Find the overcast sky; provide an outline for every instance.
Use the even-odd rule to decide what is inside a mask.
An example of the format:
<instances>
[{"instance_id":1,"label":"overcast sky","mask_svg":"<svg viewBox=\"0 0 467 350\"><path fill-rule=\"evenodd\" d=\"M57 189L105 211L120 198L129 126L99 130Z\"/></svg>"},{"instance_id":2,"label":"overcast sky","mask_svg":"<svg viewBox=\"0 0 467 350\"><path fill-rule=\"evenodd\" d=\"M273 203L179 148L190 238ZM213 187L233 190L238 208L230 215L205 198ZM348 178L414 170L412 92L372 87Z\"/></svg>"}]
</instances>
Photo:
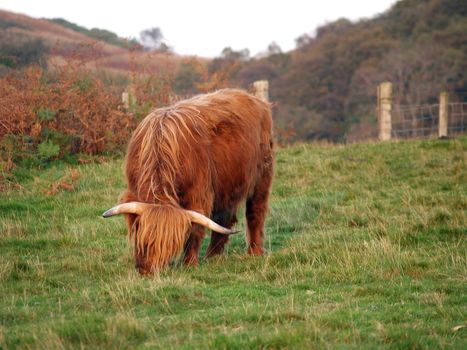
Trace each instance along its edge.
<instances>
[{"instance_id":1,"label":"overcast sky","mask_svg":"<svg viewBox=\"0 0 467 350\"><path fill-rule=\"evenodd\" d=\"M34 17L61 18L89 28L95 27L112 31L123 37L138 38L141 30L159 26L170 46L174 48L176 53L210 57L218 56L226 46L236 50L248 48L252 56L265 50L272 41L276 41L284 52L295 48L295 38L305 33L313 34L316 27L342 17L354 20L371 17L383 12L396 2L395 0L326 0L322 1L290 0L168 0L161 1L139 0L114 1L94 0L0 0L0 9L21 13Z\"/></svg>"}]
</instances>

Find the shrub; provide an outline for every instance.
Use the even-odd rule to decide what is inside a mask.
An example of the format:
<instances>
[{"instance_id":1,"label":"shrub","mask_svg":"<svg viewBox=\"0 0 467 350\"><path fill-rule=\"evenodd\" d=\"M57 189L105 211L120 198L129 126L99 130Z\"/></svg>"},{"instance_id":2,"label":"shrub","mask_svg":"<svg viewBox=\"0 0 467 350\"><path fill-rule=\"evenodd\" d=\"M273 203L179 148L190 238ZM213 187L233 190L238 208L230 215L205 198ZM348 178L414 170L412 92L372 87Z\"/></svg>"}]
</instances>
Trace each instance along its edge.
<instances>
[{"instance_id":1,"label":"shrub","mask_svg":"<svg viewBox=\"0 0 467 350\"><path fill-rule=\"evenodd\" d=\"M24 67L32 63L39 63L44 67L46 64L45 56L49 50L48 49L40 38L32 38L18 33L6 31L0 31L0 65L1 65L11 68L17 68Z\"/></svg>"},{"instance_id":2,"label":"shrub","mask_svg":"<svg viewBox=\"0 0 467 350\"><path fill-rule=\"evenodd\" d=\"M38 145L38 153L42 160L48 160L59 155L60 150L60 146L56 145L52 141L48 140L43 142Z\"/></svg>"},{"instance_id":3,"label":"shrub","mask_svg":"<svg viewBox=\"0 0 467 350\"><path fill-rule=\"evenodd\" d=\"M85 153L92 155L103 153L114 153L125 145L130 132L135 127L135 119L133 113L123 110L118 92L105 85L90 72L76 64L58 68L53 72L47 72L38 67L12 72L0 79L0 154L3 161L11 160L18 163L26 158L35 157L44 160L60 158L70 154ZM111 145L110 150L106 145Z\"/></svg>"}]
</instances>

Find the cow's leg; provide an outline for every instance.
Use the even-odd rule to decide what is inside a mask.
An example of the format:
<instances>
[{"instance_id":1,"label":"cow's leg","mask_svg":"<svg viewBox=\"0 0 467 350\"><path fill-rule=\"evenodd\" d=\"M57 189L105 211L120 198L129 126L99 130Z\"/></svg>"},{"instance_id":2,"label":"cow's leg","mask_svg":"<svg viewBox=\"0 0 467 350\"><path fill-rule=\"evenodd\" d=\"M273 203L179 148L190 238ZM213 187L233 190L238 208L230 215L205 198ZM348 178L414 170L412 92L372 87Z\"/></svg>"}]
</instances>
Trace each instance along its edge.
<instances>
[{"instance_id":1,"label":"cow's leg","mask_svg":"<svg viewBox=\"0 0 467 350\"><path fill-rule=\"evenodd\" d=\"M187 265L192 265L194 266L198 264L198 258L199 250L201 246L203 238L205 234L204 228L201 226L196 224L192 226L192 227L188 238L185 243L184 248L184 263Z\"/></svg>"},{"instance_id":2,"label":"cow's leg","mask_svg":"<svg viewBox=\"0 0 467 350\"><path fill-rule=\"evenodd\" d=\"M269 192L272 180L272 168L271 171L266 171L264 175L260 179L256 185L253 195L247 199L246 206L247 232L248 253L252 255L263 255L263 246L264 226L265 218L268 208Z\"/></svg>"},{"instance_id":3,"label":"cow's leg","mask_svg":"<svg viewBox=\"0 0 467 350\"><path fill-rule=\"evenodd\" d=\"M211 240L206 252L206 257L211 257L215 255L223 254L225 244L230 240L228 235L218 233L213 231L211 234ZM217 223L222 226L230 229L237 221L236 214L236 208L232 208L231 210L215 213L214 214L212 219Z\"/></svg>"},{"instance_id":4,"label":"cow's leg","mask_svg":"<svg viewBox=\"0 0 467 350\"><path fill-rule=\"evenodd\" d=\"M213 193L200 191L197 189L205 187L202 184L194 183L192 187L183 191L183 195L180 199L183 208L199 212L205 215L209 215L212 211ZM202 244L202 241L205 235L205 230L203 226L197 224L193 224L184 246L184 263L187 265L197 265L198 261L199 251ZM206 177L201 175L196 179L201 179Z\"/></svg>"}]
</instances>

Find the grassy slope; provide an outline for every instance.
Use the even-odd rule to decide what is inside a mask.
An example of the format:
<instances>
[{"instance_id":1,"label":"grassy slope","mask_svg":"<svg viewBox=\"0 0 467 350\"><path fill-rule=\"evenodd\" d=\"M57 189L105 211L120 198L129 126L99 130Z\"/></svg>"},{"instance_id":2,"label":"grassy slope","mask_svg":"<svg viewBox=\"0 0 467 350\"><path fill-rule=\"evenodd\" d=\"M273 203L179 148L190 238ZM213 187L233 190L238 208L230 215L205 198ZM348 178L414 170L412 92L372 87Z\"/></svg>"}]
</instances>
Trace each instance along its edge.
<instances>
[{"instance_id":1,"label":"grassy slope","mask_svg":"<svg viewBox=\"0 0 467 350\"><path fill-rule=\"evenodd\" d=\"M31 39L38 38L42 39L47 47L52 49L49 55L49 63L60 65L64 64L63 55L65 50L68 61L72 57L76 58L77 53L81 53L88 62L90 68L98 67L110 72L124 74L128 74L130 69L131 64L135 64L138 71L153 74L158 73L162 70L173 72L183 58L184 57L173 54L161 53L153 53L149 54L144 51L136 51L132 53L131 62L129 53L127 49L105 42L101 40L93 39L84 34L45 19L39 19L20 14L2 10L0 8L0 33L2 25L7 26L5 30L12 33L21 34ZM88 46L92 44L97 45L92 48L93 58L89 57Z\"/></svg>"},{"instance_id":2,"label":"grassy slope","mask_svg":"<svg viewBox=\"0 0 467 350\"><path fill-rule=\"evenodd\" d=\"M241 235L234 237L225 257L204 262L197 268L172 267L153 279L142 278L134 271L131 250L126 240L123 220L119 218L104 221L98 215L114 203L123 186L121 162L79 167L80 176L74 192L61 191L53 197L42 194L70 169L56 168L32 175L33 179L24 180L22 189L1 194L0 279L0 348L120 347L161 348L375 348L466 348L467 328L454 328L466 324L467 304L466 270L467 196L466 160L467 138L448 141L421 141L347 146L301 145L277 151L276 176L267 227L269 252L263 259L244 256L245 242Z\"/></svg>"}]
</instances>

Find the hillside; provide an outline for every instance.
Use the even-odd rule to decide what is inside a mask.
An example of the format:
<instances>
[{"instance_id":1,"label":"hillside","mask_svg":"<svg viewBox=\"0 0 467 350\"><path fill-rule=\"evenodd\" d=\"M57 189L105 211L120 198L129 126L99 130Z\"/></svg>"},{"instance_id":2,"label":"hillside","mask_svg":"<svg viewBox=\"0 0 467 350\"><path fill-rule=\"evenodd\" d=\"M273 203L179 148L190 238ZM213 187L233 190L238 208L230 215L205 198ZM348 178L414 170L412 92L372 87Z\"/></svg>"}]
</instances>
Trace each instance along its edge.
<instances>
[{"instance_id":1,"label":"hillside","mask_svg":"<svg viewBox=\"0 0 467 350\"><path fill-rule=\"evenodd\" d=\"M84 27L68 21L62 18L54 18L52 19L46 19L49 21L70 29L76 32L82 33L87 36L91 38L96 40L100 40L107 43L127 49L131 48L142 49L137 40L133 39L128 40L119 37L114 33L107 30L96 28L88 29Z\"/></svg>"},{"instance_id":2,"label":"hillside","mask_svg":"<svg viewBox=\"0 0 467 350\"><path fill-rule=\"evenodd\" d=\"M84 154L118 154L124 147L131 132L138 122L154 108L164 106L180 98L173 90L187 85L183 75L178 74L185 65L200 78L196 85L189 86L190 91L182 95L228 86L227 80L220 74L209 75L205 58L185 57L161 51L146 51L139 47L123 47L124 40L107 31L95 29L90 30L66 21L37 19L0 10L0 192L11 174L10 170L18 165L22 166L26 164L40 166L45 161L61 159L76 161ZM121 94L127 90L128 105L123 102Z\"/></svg>"},{"instance_id":3,"label":"hillside","mask_svg":"<svg viewBox=\"0 0 467 350\"><path fill-rule=\"evenodd\" d=\"M275 105L274 116L276 128L289 134L291 140L306 140L325 139L333 141L358 140L376 132L376 85L386 79L394 83L394 104L415 105L436 103L441 90L448 90L451 102L467 101L467 2L462 0L406 0L398 2L385 12L373 18L354 22L343 19L324 25L311 34L305 34L297 38L297 49L282 53L278 47L271 47L268 58L249 58L247 50L236 52L227 47L220 56L212 59L203 59L164 53L148 53L137 49L130 52L125 47L124 40L105 30L87 29L64 20L41 20L0 10L0 75L3 67L20 66L22 62L14 62L4 53L6 49L25 58L24 64L42 62L44 66L60 65L77 56L87 61L89 66L118 75L117 82L122 85L128 83L130 72L139 72L170 84L173 91L181 97L226 86L238 86L248 89L254 80L265 79L270 80L270 96Z\"/></svg>"},{"instance_id":4,"label":"hillside","mask_svg":"<svg viewBox=\"0 0 467 350\"><path fill-rule=\"evenodd\" d=\"M394 83L396 104L427 104L437 100L441 90L448 90L453 101L467 101L467 2L462 0L406 0L398 2L386 12L374 18L362 20L354 23L345 19L341 19L318 28L315 35L304 35L297 39L297 49L286 53L273 53L266 59L249 61L239 70L234 79L244 86L257 79L268 79L270 83L270 96L277 103L276 116L276 125L284 127L292 124L299 139L318 139L345 140L347 133L362 131L358 126L375 127L376 85L382 81L388 80Z\"/></svg>"},{"instance_id":5,"label":"hillside","mask_svg":"<svg viewBox=\"0 0 467 350\"><path fill-rule=\"evenodd\" d=\"M42 171L16 169L20 184L0 196L0 348L123 348L180 349L235 348L248 349L271 348L307 349L322 348L367 349L463 349L467 343L466 316L467 186L466 170L467 139L397 142L340 146L305 144L278 150L270 211L266 224L268 254L261 259L245 256L244 226L240 223L236 226L243 233L233 236L225 257L201 262L198 268L187 268L175 264L154 278L142 278L134 268L132 252L125 236L126 229L122 218L102 219L99 214L114 204L123 188L122 160L72 167L61 164Z\"/></svg>"},{"instance_id":6,"label":"hillside","mask_svg":"<svg viewBox=\"0 0 467 350\"><path fill-rule=\"evenodd\" d=\"M148 53L138 47L130 51L130 47L135 47L134 42L130 42L125 46L125 40L108 31L96 29L90 30L66 21L58 19L50 20L34 18L6 11L0 10L0 64L13 67L22 66L21 58L26 58L24 64L37 63L41 62L45 65L60 65L68 60L77 58L83 59L93 66L106 71L120 74L127 76L130 70L140 67L149 71L173 75L181 57L167 53ZM8 60L8 56L16 56L20 57L20 62L14 60Z\"/></svg>"}]
</instances>

